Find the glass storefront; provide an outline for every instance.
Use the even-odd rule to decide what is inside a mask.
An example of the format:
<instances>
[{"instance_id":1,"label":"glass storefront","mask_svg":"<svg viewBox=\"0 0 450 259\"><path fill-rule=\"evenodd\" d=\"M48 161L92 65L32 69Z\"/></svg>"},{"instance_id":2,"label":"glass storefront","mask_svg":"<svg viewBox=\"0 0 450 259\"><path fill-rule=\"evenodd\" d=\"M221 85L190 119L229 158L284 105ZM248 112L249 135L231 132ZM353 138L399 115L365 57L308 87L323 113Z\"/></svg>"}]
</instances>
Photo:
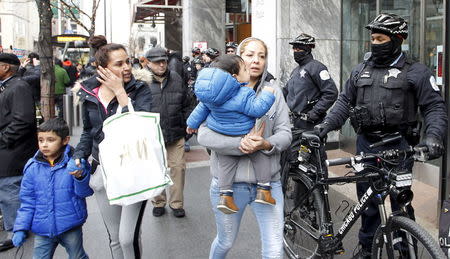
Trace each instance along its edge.
<instances>
[{"instance_id":1,"label":"glass storefront","mask_svg":"<svg viewBox=\"0 0 450 259\"><path fill-rule=\"evenodd\" d=\"M424 63L432 70L433 74L437 75L437 64L438 58L437 54L438 50L442 51L443 45L444 29L443 31L444 15L444 5L443 0L434 0L432 1L426 1L425 10L425 30L424 50L425 54Z\"/></svg>"},{"instance_id":2,"label":"glass storefront","mask_svg":"<svg viewBox=\"0 0 450 259\"><path fill-rule=\"evenodd\" d=\"M444 32L443 30L444 16L444 9L443 0L342 0L342 30L341 89L349 77L352 69L359 63L363 61L364 54L370 50L370 34L368 30L364 28L377 14L383 12L396 14L406 19L408 23L409 31L408 39L403 42L402 48L412 60L420 62L428 66L436 76L439 69L437 66L438 52L442 49ZM344 139L354 139L355 133L348 123L342 129L341 133Z\"/></svg>"}]
</instances>

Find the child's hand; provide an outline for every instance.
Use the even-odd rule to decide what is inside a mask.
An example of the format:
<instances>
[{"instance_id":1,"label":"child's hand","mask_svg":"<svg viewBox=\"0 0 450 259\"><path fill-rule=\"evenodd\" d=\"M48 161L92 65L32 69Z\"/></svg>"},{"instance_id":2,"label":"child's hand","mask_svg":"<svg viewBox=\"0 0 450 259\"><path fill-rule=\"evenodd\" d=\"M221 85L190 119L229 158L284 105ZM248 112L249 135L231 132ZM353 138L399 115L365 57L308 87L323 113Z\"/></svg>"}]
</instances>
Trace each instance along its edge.
<instances>
[{"instance_id":1,"label":"child's hand","mask_svg":"<svg viewBox=\"0 0 450 259\"><path fill-rule=\"evenodd\" d=\"M86 163L85 159L81 159L81 162L80 159L70 159L69 163L68 161L67 170L69 171L69 175L70 174L77 178L81 178L83 174L83 170L85 167Z\"/></svg>"},{"instance_id":2,"label":"child's hand","mask_svg":"<svg viewBox=\"0 0 450 259\"><path fill-rule=\"evenodd\" d=\"M267 86L263 88L263 90L271 92L273 95L275 91L274 88Z\"/></svg>"},{"instance_id":3,"label":"child's hand","mask_svg":"<svg viewBox=\"0 0 450 259\"><path fill-rule=\"evenodd\" d=\"M13 244L15 247L19 247L22 246L26 239L26 235L25 231L18 231L14 233L12 239Z\"/></svg>"},{"instance_id":4,"label":"child's hand","mask_svg":"<svg viewBox=\"0 0 450 259\"><path fill-rule=\"evenodd\" d=\"M189 127L187 127L186 132L189 134L193 134L198 132L198 129L193 129Z\"/></svg>"}]
</instances>

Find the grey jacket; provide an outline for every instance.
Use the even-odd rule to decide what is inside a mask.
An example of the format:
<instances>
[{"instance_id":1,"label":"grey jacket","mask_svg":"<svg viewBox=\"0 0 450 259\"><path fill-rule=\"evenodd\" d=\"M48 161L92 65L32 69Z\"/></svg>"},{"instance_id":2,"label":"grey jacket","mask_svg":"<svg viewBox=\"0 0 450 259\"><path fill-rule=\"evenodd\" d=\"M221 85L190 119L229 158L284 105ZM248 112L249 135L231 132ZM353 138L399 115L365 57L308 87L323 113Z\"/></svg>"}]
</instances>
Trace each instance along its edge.
<instances>
[{"instance_id":1,"label":"grey jacket","mask_svg":"<svg viewBox=\"0 0 450 259\"><path fill-rule=\"evenodd\" d=\"M270 151L261 151L268 155L271 160L272 181L276 181L280 179L280 156L281 152L288 148L291 142L292 138L291 130L288 112L289 111L283 96L282 92L277 83L273 81L269 82L264 80L267 74L266 70L262 75L262 79L257 88L257 96L264 86L272 86L275 90L275 95L276 99L270 110L261 118L266 124L263 138L264 137L273 147ZM210 161L210 169L213 176L217 178L219 171L218 162L216 152L221 154L241 156L237 169L234 182L241 182L256 183L256 179L253 171L253 167L249 158L239 150L241 137L233 137L220 134L213 131L208 128L203 124L199 129L197 139L200 144L212 150Z\"/></svg>"}]
</instances>

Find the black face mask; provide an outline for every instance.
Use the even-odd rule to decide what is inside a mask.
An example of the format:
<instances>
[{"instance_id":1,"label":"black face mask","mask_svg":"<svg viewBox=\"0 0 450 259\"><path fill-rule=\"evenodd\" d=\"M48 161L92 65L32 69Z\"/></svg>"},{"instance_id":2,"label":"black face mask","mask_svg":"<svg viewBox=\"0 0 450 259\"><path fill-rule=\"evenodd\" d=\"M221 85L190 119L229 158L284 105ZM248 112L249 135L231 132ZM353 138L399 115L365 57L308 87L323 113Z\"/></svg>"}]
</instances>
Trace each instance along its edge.
<instances>
[{"instance_id":1,"label":"black face mask","mask_svg":"<svg viewBox=\"0 0 450 259\"><path fill-rule=\"evenodd\" d=\"M304 51L300 51L302 52L294 52L294 58L295 62L299 64L300 66L303 62L303 61L309 57L310 52Z\"/></svg>"},{"instance_id":2,"label":"black face mask","mask_svg":"<svg viewBox=\"0 0 450 259\"><path fill-rule=\"evenodd\" d=\"M387 66L389 65L400 55L401 51L401 40L398 40L394 38L391 38L391 41L381 44L372 44L371 46L372 54L372 58L373 62L377 65L383 66Z\"/></svg>"}]
</instances>

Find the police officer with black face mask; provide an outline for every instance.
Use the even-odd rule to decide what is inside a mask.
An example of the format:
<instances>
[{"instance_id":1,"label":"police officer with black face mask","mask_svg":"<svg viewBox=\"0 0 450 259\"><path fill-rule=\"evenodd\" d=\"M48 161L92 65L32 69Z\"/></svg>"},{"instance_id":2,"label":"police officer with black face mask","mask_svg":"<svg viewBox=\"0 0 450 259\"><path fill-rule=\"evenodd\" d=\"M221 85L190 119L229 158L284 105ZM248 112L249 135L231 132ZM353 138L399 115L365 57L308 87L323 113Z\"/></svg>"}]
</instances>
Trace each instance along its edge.
<instances>
[{"instance_id":1,"label":"police officer with black face mask","mask_svg":"<svg viewBox=\"0 0 450 259\"><path fill-rule=\"evenodd\" d=\"M320 123L325 116L327 111L337 99L338 91L334 82L331 78L329 73L327 67L320 62L314 59L311 52L315 45L315 38L305 33L303 33L288 43L293 46L294 59L298 65L292 72L289 80L283 90L284 95L288 106L291 112L291 117L295 128L306 130L312 130L317 123Z\"/></svg>"},{"instance_id":2,"label":"police officer with black face mask","mask_svg":"<svg viewBox=\"0 0 450 259\"><path fill-rule=\"evenodd\" d=\"M356 153L365 152L372 153L395 148L402 149L410 145L415 145L419 142L418 111L419 107L424 121L424 137L421 144L428 147L430 160L442 156L444 148L443 143L447 125L446 106L431 72L425 65L411 61L401 50L401 44L408 35L408 28L405 20L393 14L381 14L365 27L371 31L371 55L366 55L364 62L354 68L337 102L325 119L323 123L316 126L316 130L320 137L324 137L330 131L340 128L349 117L352 125L357 134L356 147ZM374 234L380 223L380 215L376 204L374 200L362 214L362 225L359 232L359 242L362 247L357 258L370 258L370 249ZM396 135L396 133L402 135L398 141L376 148L369 148L371 144ZM360 198L369 187L369 183L357 183L357 193ZM413 161L409 160L398 166L412 172ZM406 208L410 217L414 220L414 211L411 205ZM399 206L395 201L391 200L393 211L398 210Z\"/></svg>"}]
</instances>

